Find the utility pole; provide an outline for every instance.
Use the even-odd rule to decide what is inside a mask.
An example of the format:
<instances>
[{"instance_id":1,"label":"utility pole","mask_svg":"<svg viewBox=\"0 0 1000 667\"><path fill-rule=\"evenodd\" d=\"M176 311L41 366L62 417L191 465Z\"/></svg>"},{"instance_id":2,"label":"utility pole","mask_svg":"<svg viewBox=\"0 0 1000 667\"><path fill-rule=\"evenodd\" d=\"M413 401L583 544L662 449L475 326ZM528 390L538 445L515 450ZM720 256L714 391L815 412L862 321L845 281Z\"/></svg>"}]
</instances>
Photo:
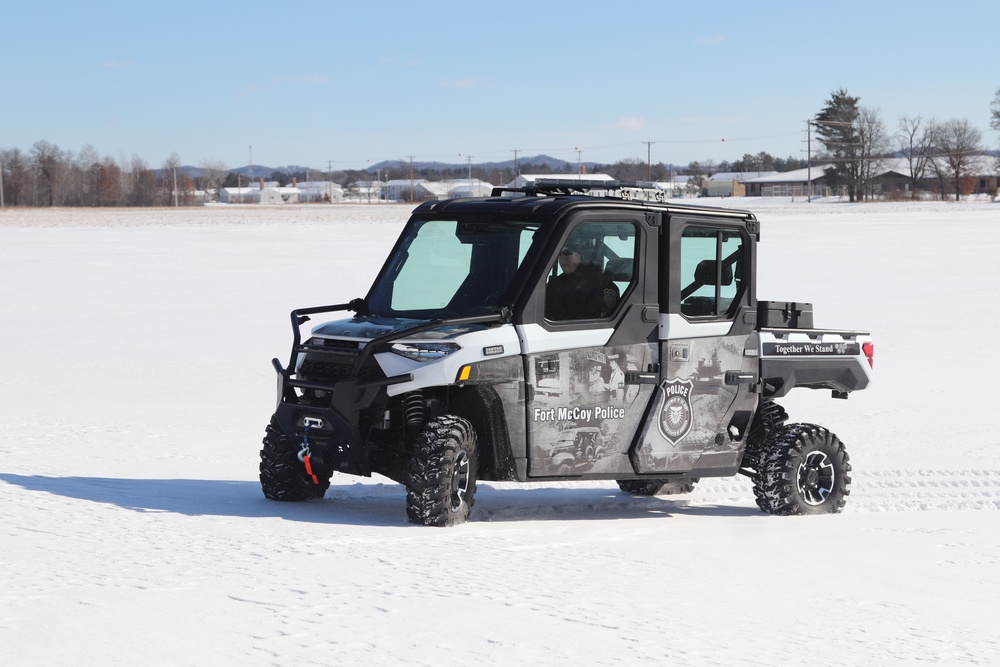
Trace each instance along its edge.
<instances>
[{"instance_id":1,"label":"utility pole","mask_svg":"<svg viewBox=\"0 0 1000 667\"><path fill-rule=\"evenodd\" d=\"M3 163L1 158L0 161L0 209L5 208L4 197L3 169Z\"/></svg>"},{"instance_id":2,"label":"utility pole","mask_svg":"<svg viewBox=\"0 0 1000 667\"><path fill-rule=\"evenodd\" d=\"M651 180L651 145L657 142L653 141L643 141L642 143L647 144L647 181Z\"/></svg>"},{"instance_id":3,"label":"utility pole","mask_svg":"<svg viewBox=\"0 0 1000 667\"><path fill-rule=\"evenodd\" d=\"M811 176L811 127L815 125L848 126L853 126L853 122L833 121L824 121L809 119L806 121L807 127L807 190L808 194L807 199L807 203L811 203L813 194L813 186Z\"/></svg>"},{"instance_id":4,"label":"utility pole","mask_svg":"<svg viewBox=\"0 0 1000 667\"><path fill-rule=\"evenodd\" d=\"M333 204L332 191L332 187L333 183L332 178L332 160L328 160L328 197L329 203Z\"/></svg>"},{"instance_id":5,"label":"utility pole","mask_svg":"<svg viewBox=\"0 0 1000 667\"><path fill-rule=\"evenodd\" d=\"M468 172L469 194L470 199L473 195L472 173L471 168L472 160L474 156L468 155L466 157L468 161Z\"/></svg>"},{"instance_id":6,"label":"utility pole","mask_svg":"<svg viewBox=\"0 0 1000 667\"><path fill-rule=\"evenodd\" d=\"M409 169L410 191L410 204L414 203L414 188L413 165L413 154L408 156L409 162Z\"/></svg>"},{"instance_id":7,"label":"utility pole","mask_svg":"<svg viewBox=\"0 0 1000 667\"><path fill-rule=\"evenodd\" d=\"M578 175L582 175L582 167L581 156L582 150L575 146L574 150L578 155Z\"/></svg>"},{"instance_id":8,"label":"utility pole","mask_svg":"<svg viewBox=\"0 0 1000 667\"><path fill-rule=\"evenodd\" d=\"M813 194L812 190L811 169L811 131L812 123L811 119L806 121L807 127L807 203L811 203Z\"/></svg>"},{"instance_id":9,"label":"utility pole","mask_svg":"<svg viewBox=\"0 0 1000 667\"><path fill-rule=\"evenodd\" d=\"M514 187L518 187L516 182L519 176L518 158L518 154L521 149L512 149L514 156Z\"/></svg>"}]
</instances>

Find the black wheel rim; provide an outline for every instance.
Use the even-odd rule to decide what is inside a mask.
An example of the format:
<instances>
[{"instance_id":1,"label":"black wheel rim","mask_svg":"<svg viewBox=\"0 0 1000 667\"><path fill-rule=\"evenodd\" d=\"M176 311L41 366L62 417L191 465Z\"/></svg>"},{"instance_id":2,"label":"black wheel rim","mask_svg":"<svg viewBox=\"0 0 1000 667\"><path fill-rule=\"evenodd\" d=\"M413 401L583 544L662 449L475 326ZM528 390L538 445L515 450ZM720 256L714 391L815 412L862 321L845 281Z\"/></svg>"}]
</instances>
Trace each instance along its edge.
<instances>
[{"instance_id":1,"label":"black wheel rim","mask_svg":"<svg viewBox=\"0 0 1000 667\"><path fill-rule=\"evenodd\" d=\"M798 491L802 499L807 505L814 506L822 505L832 493L836 479L836 472L832 462L825 452L813 451L806 455L799 466L797 478Z\"/></svg>"},{"instance_id":2,"label":"black wheel rim","mask_svg":"<svg viewBox=\"0 0 1000 667\"><path fill-rule=\"evenodd\" d=\"M456 460L452 477L451 488L451 507L452 511L458 511L466 501L470 483L470 462L466 451L460 451Z\"/></svg>"}]
</instances>

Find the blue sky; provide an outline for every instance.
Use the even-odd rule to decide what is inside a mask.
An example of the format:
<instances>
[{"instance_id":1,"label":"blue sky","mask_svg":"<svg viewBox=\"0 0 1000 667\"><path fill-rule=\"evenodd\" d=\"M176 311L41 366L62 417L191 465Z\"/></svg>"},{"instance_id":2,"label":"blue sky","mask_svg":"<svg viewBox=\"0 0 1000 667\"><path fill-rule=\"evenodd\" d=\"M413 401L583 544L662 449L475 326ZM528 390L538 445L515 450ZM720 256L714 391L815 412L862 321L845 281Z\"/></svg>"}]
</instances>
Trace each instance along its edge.
<instances>
[{"instance_id":1,"label":"blue sky","mask_svg":"<svg viewBox=\"0 0 1000 667\"><path fill-rule=\"evenodd\" d=\"M988 148L1000 143L989 125L989 107L1000 82L996 66L999 20L995 1L934 2L882 0L831 2L621 2L503 0L491 3L438 1L272 2L6 2L0 17L0 148L28 150L40 139L77 153L86 145L118 160L137 155L156 168L175 152L186 165L219 160L232 169L252 161L273 167L294 164L326 169L362 168L383 160L406 159L477 163L545 153L571 161L613 162L625 158L646 159L648 140L653 163L732 160L764 150L778 157L805 156L805 120L817 114L834 89L844 88L867 106L879 107L891 132L904 114L944 120L963 117L981 130Z\"/></svg>"}]
</instances>

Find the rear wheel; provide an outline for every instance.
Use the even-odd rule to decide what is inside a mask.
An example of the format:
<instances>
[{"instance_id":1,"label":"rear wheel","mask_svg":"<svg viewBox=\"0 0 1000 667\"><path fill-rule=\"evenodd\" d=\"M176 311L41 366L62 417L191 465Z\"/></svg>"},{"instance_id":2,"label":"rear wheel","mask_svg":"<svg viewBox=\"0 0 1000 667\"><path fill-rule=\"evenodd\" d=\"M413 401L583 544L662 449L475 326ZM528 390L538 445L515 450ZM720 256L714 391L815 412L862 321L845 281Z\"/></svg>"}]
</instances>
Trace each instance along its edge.
<instances>
[{"instance_id":1,"label":"rear wheel","mask_svg":"<svg viewBox=\"0 0 1000 667\"><path fill-rule=\"evenodd\" d=\"M774 431L783 429L788 417L787 413L783 408L772 400L766 399L759 405L756 416L749 432L743 460L743 465L753 469L754 493L757 506L763 511L768 512L768 502L763 495L762 486L759 482L761 466L767 441L769 437Z\"/></svg>"},{"instance_id":2,"label":"rear wheel","mask_svg":"<svg viewBox=\"0 0 1000 667\"><path fill-rule=\"evenodd\" d=\"M274 417L267 427L260 456L261 460L259 468L260 481L265 497L272 500L297 502L317 498L322 498L329 486L331 474L313 468L313 474L317 476L315 481L307 472L304 462L298 459L299 448L282 432Z\"/></svg>"},{"instance_id":3,"label":"rear wheel","mask_svg":"<svg viewBox=\"0 0 1000 667\"><path fill-rule=\"evenodd\" d=\"M693 491L696 484L700 478L675 478L673 479L627 480L617 480L617 484L622 491L635 495L646 496L687 494Z\"/></svg>"},{"instance_id":4,"label":"rear wheel","mask_svg":"<svg viewBox=\"0 0 1000 667\"><path fill-rule=\"evenodd\" d=\"M475 431L467 420L453 415L445 415L429 421L417 438L414 455L411 462L407 487L407 516L412 523L433 526L451 526L465 522L469 515L474 499L478 469L478 444Z\"/></svg>"},{"instance_id":5,"label":"rear wheel","mask_svg":"<svg viewBox=\"0 0 1000 667\"><path fill-rule=\"evenodd\" d=\"M769 434L762 453L760 465L755 478L755 494L762 509L772 514L788 515L839 513L845 506L851 480L851 468L845 447L838 437L823 427L809 424L790 424Z\"/></svg>"}]
</instances>

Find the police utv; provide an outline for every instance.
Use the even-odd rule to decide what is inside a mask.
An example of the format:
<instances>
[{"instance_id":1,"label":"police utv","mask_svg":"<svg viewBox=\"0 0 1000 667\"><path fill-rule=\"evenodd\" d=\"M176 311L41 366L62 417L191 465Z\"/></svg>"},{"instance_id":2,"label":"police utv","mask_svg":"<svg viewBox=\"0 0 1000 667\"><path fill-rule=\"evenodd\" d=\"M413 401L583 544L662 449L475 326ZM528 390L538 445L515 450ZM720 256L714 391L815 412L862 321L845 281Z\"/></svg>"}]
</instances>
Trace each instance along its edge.
<instances>
[{"instance_id":1,"label":"police utv","mask_svg":"<svg viewBox=\"0 0 1000 667\"><path fill-rule=\"evenodd\" d=\"M750 212L670 203L651 184L550 180L522 188L495 189L493 196L424 203L415 209L367 295L344 304L292 310L293 345L286 365L272 361L278 377L278 402L260 450L260 480L266 498L295 502L324 496L334 472L364 476L378 473L405 485L407 518L417 524L445 526L467 520L479 481L615 480L624 492L641 495L688 492L701 477L741 474L751 477L757 505L766 512L785 515L840 512L849 492L851 466L841 440L822 426L789 423L777 400L794 387L825 389L842 398L869 385L874 347L867 332L813 329L811 304L757 301L755 285L759 223ZM350 310L355 315L317 325L303 343L301 328L312 316Z\"/></svg>"}]
</instances>

